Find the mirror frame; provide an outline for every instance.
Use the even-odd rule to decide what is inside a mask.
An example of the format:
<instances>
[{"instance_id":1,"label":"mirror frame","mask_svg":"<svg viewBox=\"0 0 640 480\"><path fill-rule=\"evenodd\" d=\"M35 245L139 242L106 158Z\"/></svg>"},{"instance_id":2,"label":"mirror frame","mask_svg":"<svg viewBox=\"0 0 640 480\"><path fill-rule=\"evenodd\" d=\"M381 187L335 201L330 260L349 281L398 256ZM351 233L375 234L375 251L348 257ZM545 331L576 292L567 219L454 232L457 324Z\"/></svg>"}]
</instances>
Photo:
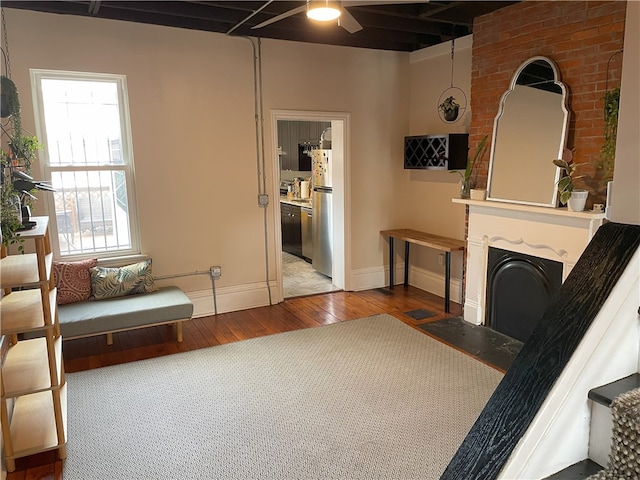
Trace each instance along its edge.
<instances>
[{"instance_id":1,"label":"mirror frame","mask_svg":"<svg viewBox=\"0 0 640 480\"><path fill-rule=\"evenodd\" d=\"M505 102L510 93L512 93L516 87L518 78L525 68L531 64L538 61L545 61L551 68L554 75L553 82L560 87L562 96L562 107L564 118L561 135L561 142L558 146L556 158L562 158L562 154L566 146L569 128L570 118L570 113L567 107L569 92L565 84L561 82L560 72L555 62L547 57L541 56L535 56L528 59L521 64L516 71L513 76L508 90L504 92L500 100L498 112L494 120L488 173L487 194L487 200L501 202L539 206L550 207L554 208L558 206L558 198L557 183L560 178L561 172L559 167L553 167L556 169L554 181L548 188L552 191L551 201L547 203L543 202L535 202L510 198L500 198L491 195L492 179L494 167L494 160L499 121L504 112ZM551 168L553 159L548 159L549 164Z\"/></svg>"}]
</instances>

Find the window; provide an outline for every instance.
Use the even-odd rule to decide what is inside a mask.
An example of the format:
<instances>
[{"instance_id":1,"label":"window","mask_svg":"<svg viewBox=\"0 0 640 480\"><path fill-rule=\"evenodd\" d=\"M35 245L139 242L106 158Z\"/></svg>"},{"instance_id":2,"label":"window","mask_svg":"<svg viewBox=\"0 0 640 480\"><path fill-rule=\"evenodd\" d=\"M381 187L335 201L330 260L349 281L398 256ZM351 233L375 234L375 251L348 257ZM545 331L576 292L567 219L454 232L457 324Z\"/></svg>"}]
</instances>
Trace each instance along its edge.
<instances>
[{"instance_id":1,"label":"window","mask_svg":"<svg viewBox=\"0 0 640 480\"><path fill-rule=\"evenodd\" d=\"M52 243L58 257L108 257L137 254L138 248L132 153L125 77L118 75L32 70L31 74L34 87L34 100L38 113L38 137L44 145L44 153L41 157L44 176L56 190L52 195L43 195L52 214Z\"/></svg>"}]
</instances>

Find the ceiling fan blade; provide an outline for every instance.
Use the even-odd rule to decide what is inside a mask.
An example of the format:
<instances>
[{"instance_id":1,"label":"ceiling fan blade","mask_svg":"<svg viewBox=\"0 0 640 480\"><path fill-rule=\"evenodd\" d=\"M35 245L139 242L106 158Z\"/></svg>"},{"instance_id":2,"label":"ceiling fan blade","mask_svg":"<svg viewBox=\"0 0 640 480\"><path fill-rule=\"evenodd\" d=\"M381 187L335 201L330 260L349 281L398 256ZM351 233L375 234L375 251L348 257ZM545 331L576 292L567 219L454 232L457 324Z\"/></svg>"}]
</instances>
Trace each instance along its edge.
<instances>
[{"instance_id":1,"label":"ceiling fan blade","mask_svg":"<svg viewBox=\"0 0 640 480\"><path fill-rule=\"evenodd\" d=\"M306 5L301 6L283 13L270 19L265 21L250 28L254 29L258 29L297 14L306 11Z\"/></svg>"},{"instance_id":2,"label":"ceiling fan blade","mask_svg":"<svg viewBox=\"0 0 640 480\"><path fill-rule=\"evenodd\" d=\"M340 26L341 26L350 33L354 33L363 29L362 25L360 25L358 21L350 14L346 8L342 8L342 12L339 21Z\"/></svg>"}]
</instances>

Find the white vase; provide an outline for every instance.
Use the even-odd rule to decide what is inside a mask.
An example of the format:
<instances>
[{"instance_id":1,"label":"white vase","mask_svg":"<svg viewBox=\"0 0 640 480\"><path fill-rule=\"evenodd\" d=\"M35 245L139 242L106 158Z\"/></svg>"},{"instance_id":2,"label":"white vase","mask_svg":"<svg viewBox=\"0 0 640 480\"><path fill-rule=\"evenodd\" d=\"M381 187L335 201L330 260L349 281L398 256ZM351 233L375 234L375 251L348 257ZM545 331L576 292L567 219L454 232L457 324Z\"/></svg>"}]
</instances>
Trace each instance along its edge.
<instances>
[{"instance_id":1,"label":"white vase","mask_svg":"<svg viewBox=\"0 0 640 480\"><path fill-rule=\"evenodd\" d=\"M574 212L580 212L584 210L586 201L588 196L588 191L584 190L579 190L577 189L572 191L571 195L567 203L568 210Z\"/></svg>"}]
</instances>

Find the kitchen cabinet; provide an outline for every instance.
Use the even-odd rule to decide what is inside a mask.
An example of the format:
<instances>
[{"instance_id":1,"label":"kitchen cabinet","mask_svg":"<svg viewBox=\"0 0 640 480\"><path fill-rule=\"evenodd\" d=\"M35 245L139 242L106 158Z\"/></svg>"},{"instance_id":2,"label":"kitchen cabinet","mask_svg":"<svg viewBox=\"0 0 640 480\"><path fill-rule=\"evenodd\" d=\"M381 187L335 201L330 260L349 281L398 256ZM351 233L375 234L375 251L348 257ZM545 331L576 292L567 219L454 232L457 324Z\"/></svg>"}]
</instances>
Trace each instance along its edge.
<instances>
[{"instance_id":1,"label":"kitchen cabinet","mask_svg":"<svg viewBox=\"0 0 640 480\"><path fill-rule=\"evenodd\" d=\"M0 408L6 467L9 472L15 471L15 459L36 453L58 449L60 459L66 458L66 387L62 354L62 339L58 322L55 285L52 272L52 255L49 238L48 217L35 217L36 225L32 230L20 232L19 237L25 242L32 242L36 253L8 255L4 245L0 249L1 286L4 294L0 301L2 313L1 334L11 339L1 371L2 375ZM43 336L35 339L19 340L20 333L40 332Z\"/></svg>"},{"instance_id":2,"label":"kitchen cabinet","mask_svg":"<svg viewBox=\"0 0 640 480\"><path fill-rule=\"evenodd\" d=\"M288 151L290 152L289 159L289 169L295 171L299 171L298 152L298 145L299 129L298 122L290 121L288 124L288 130L289 134L288 145L289 143Z\"/></svg>"},{"instance_id":3,"label":"kitchen cabinet","mask_svg":"<svg viewBox=\"0 0 640 480\"><path fill-rule=\"evenodd\" d=\"M281 218L282 240L282 247L283 251L290 253L299 257L302 257L302 236L301 213L301 207L281 202Z\"/></svg>"},{"instance_id":4,"label":"kitchen cabinet","mask_svg":"<svg viewBox=\"0 0 640 480\"><path fill-rule=\"evenodd\" d=\"M294 122L297 123L298 131L298 143L306 143L310 142L310 135L311 123L315 122L309 122L299 121L301 122Z\"/></svg>"},{"instance_id":5,"label":"kitchen cabinet","mask_svg":"<svg viewBox=\"0 0 640 480\"><path fill-rule=\"evenodd\" d=\"M278 144L281 149L280 159L281 165L281 170L304 171L311 171L311 162L308 156L301 156L298 148L300 144L307 144L318 145L320 141L321 133L332 124L327 122L293 121L279 120L277 128L278 132Z\"/></svg>"},{"instance_id":6,"label":"kitchen cabinet","mask_svg":"<svg viewBox=\"0 0 640 480\"><path fill-rule=\"evenodd\" d=\"M278 121L278 145L279 149L280 166L281 170L291 170L291 154L290 145L289 122L283 121Z\"/></svg>"},{"instance_id":7,"label":"kitchen cabinet","mask_svg":"<svg viewBox=\"0 0 640 480\"><path fill-rule=\"evenodd\" d=\"M302 250L302 257L311 264L313 255L313 220L312 222L313 211L311 207L301 207L301 228Z\"/></svg>"},{"instance_id":8,"label":"kitchen cabinet","mask_svg":"<svg viewBox=\"0 0 640 480\"><path fill-rule=\"evenodd\" d=\"M281 163L281 170L304 171L310 171L310 164L306 169L301 167L299 163L299 153L298 149L299 141L299 122L293 121L284 121L280 120L278 123L278 144L281 149L280 159Z\"/></svg>"}]
</instances>

